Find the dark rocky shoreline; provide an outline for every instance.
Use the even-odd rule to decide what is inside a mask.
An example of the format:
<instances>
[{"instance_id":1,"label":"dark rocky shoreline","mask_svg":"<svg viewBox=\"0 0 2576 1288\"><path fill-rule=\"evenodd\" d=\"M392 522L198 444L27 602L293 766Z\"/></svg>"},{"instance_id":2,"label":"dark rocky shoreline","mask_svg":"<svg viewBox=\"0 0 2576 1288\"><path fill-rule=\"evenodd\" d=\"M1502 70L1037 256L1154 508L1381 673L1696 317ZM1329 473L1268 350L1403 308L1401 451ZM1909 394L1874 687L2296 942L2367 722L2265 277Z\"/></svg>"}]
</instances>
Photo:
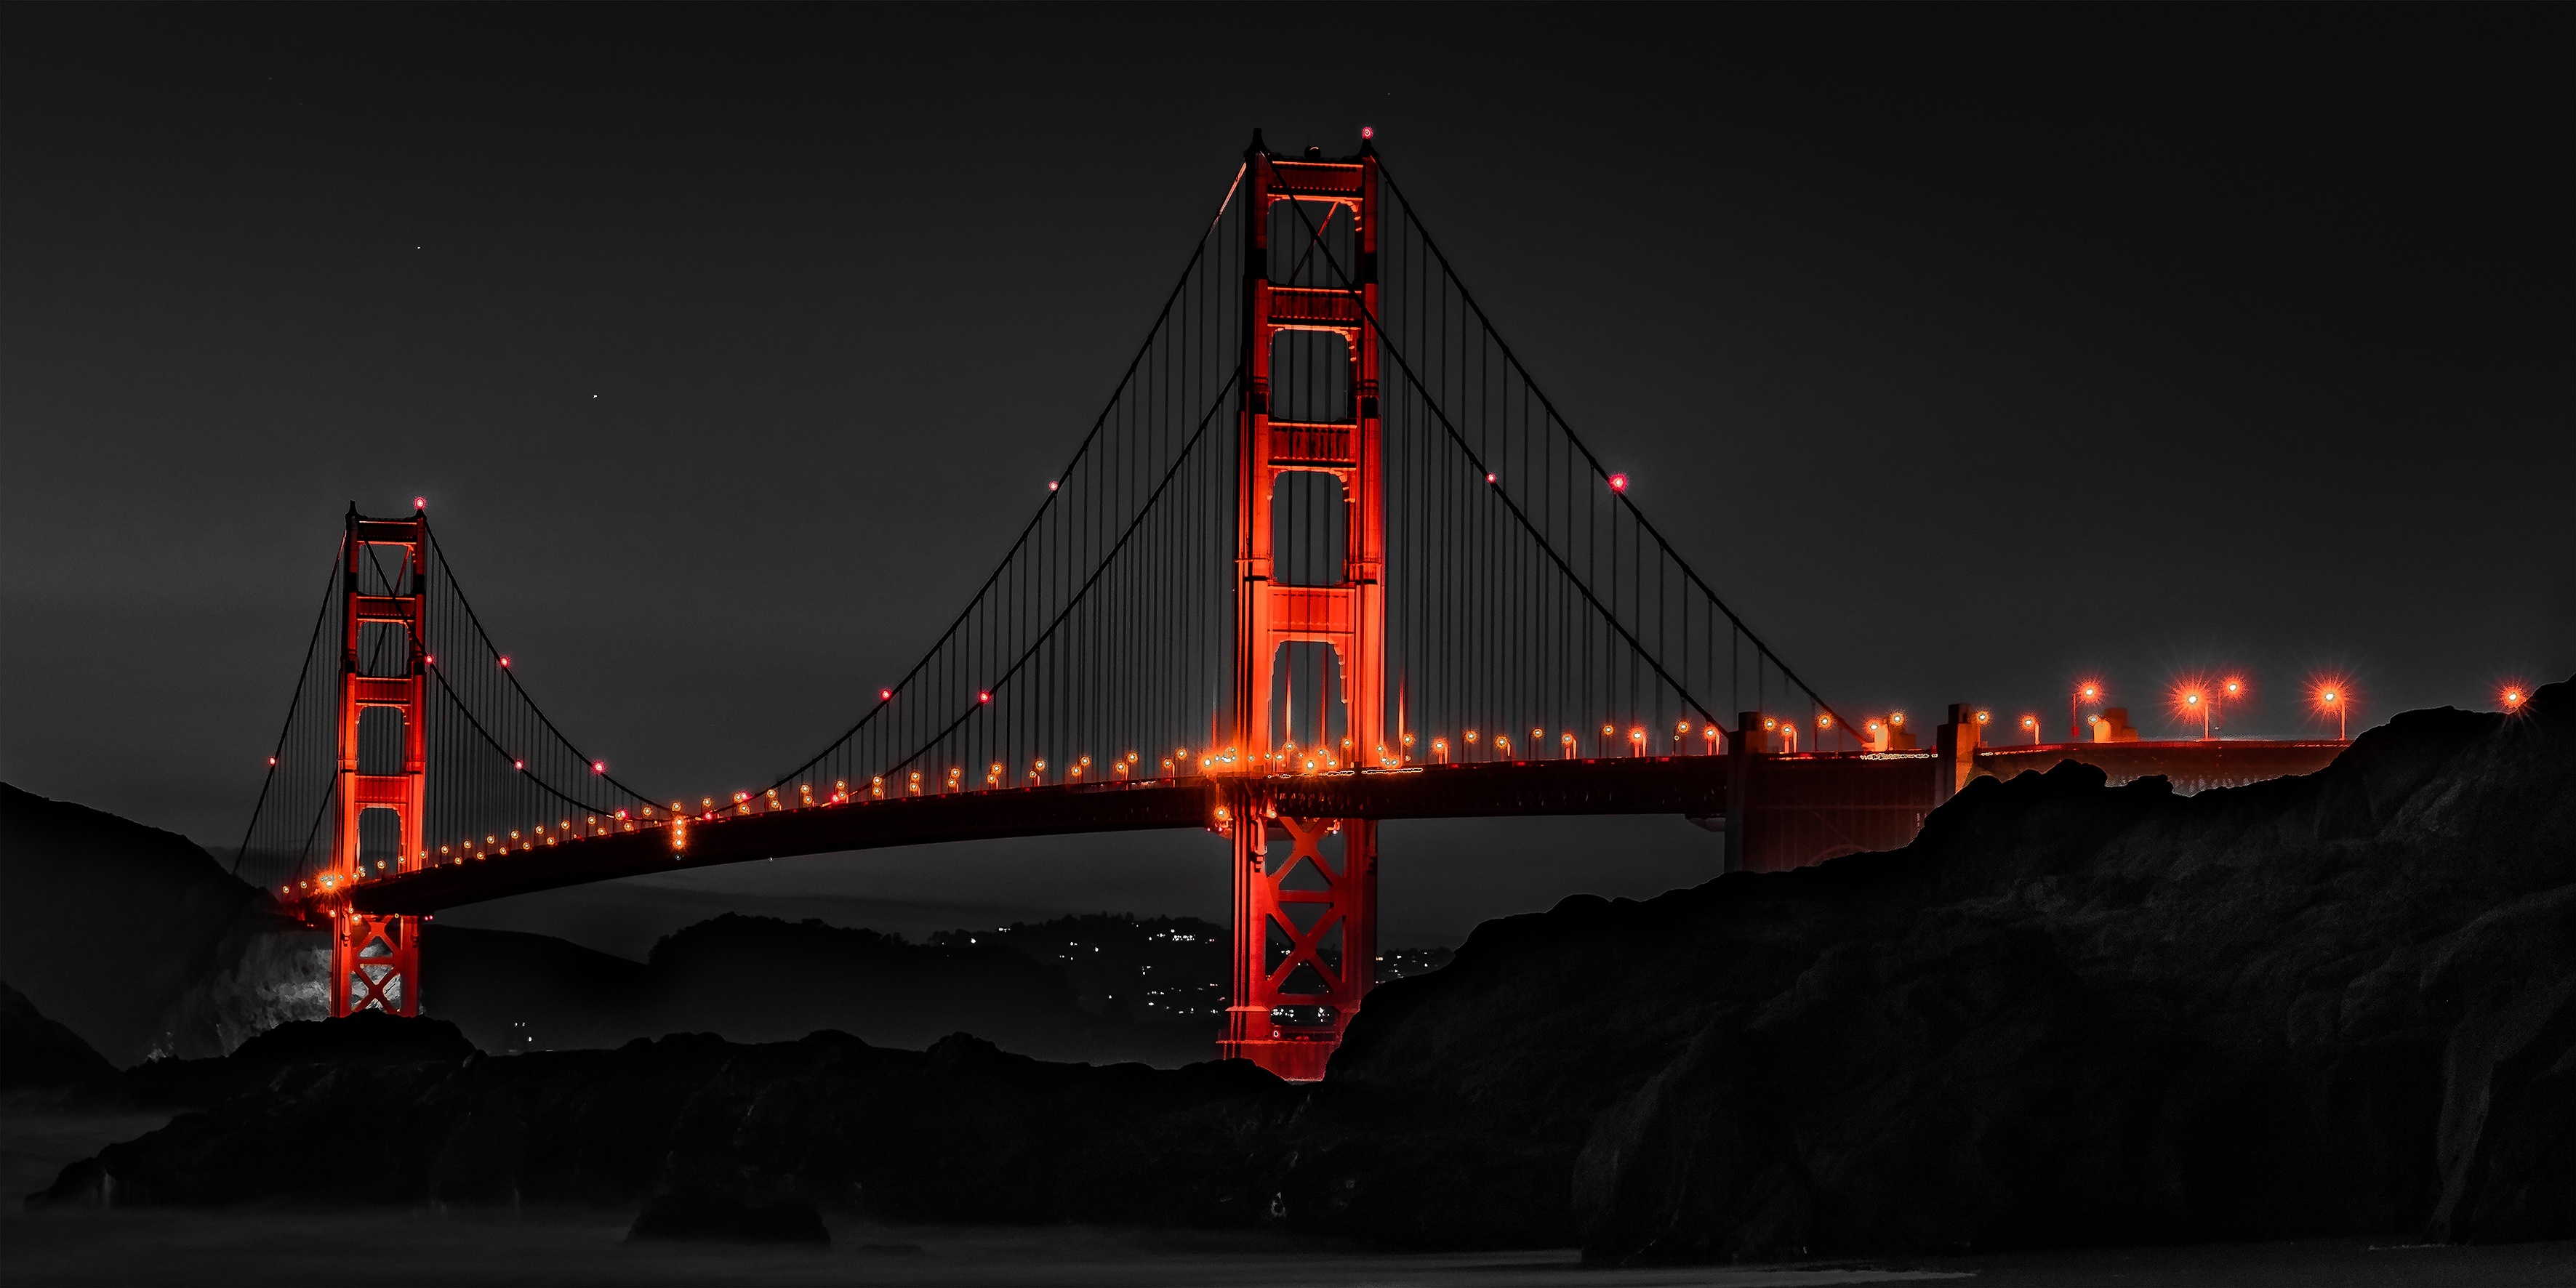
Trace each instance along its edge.
<instances>
[{"instance_id":1,"label":"dark rocky shoreline","mask_svg":"<svg viewBox=\"0 0 2576 1288\"><path fill-rule=\"evenodd\" d=\"M69 1168L39 1201L206 1204L270 1195L338 1199L352 1171L380 1178L370 1200L620 1202L687 1192L752 1206L793 1199L904 1221L1276 1226L1419 1247L1583 1246L1596 1261L1637 1262L2333 1236L2489 1242L2576 1235L2576 686L2545 687L2517 716L2424 710L2371 731L2321 774L2180 798L2155 779L2113 789L2083 766L1970 785L1906 849L1784 874L1731 876L1642 903L1584 898L1482 927L1445 970L1381 987L1322 1085L1290 1087L1249 1066L1044 1065L961 1035L913 1053L833 1034L755 1046L685 1035L606 1051L392 1060L280 1060L257 1043L198 1072L156 1074L205 1109Z\"/></svg>"}]
</instances>

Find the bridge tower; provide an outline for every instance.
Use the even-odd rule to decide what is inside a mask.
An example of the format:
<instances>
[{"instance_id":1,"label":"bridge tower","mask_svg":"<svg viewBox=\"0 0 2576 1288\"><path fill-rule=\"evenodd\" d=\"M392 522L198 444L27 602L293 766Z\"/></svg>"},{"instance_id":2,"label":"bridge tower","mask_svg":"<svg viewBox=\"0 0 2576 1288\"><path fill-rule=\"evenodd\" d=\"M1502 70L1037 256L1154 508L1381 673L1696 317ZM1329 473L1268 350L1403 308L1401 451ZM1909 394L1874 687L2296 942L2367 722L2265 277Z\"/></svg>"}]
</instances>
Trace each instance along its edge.
<instances>
[{"instance_id":1,"label":"bridge tower","mask_svg":"<svg viewBox=\"0 0 2576 1288\"><path fill-rule=\"evenodd\" d=\"M427 523L424 510L398 520L364 518L352 506L346 518L343 557L341 658L336 715L337 770L333 847L325 885L344 889L359 875L413 870L423 860L426 751L425 708L428 660L425 650ZM374 1008L414 1016L420 1006L419 916L361 914L326 897L323 906L332 909L332 1011L336 1017ZM401 720L400 772L363 772L362 742L375 741L380 754L386 738L361 739L367 711L395 711ZM389 594L367 594L361 570L382 566L376 548L398 548L399 557ZM369 637L368 626L395 629L402 636L401 661L384 665L385 646ZM396 846L390 854L369 854L361 840L369 831ZM390 811L392 828L361 826L373 811Z\"/></svg>"},{"instance_id":2,"label":"bridge tower","mask_svg":"<svg viewBox=\"0 0 2576 1288\"><path fill-rule=\"evenodd\" d=\"M1283 648L1299 642L1325 645L1338 672L1344 732L1298 754L1347 767L1386 761L1382 466L1377 317L1378 160L1368 142L1350 158L1275 157L1256 134L1245 167L1244 383L1239 406L1235 743L1249 776L1302 767L1270 762L1282 745L1271 715ZM1232 995L1220 1056L1250 1059L1286 1079L1318 1079L1373 981L1376 955L1376 830L1373 820L1281 818L1250 783L1231 797L1235 905ZM1281 477L1294 473L1328 474L1340 483L1345 541L1339 576L1316 584L1283 584L1274 574L1274 506ZM1274 418L1273 373L1278 345L1299 332L1335 336L1347 366L1348 417L1334 422ZM1304 275L1281 272L1303 261L1311 267Z\"/></svg>"}]
</instances>

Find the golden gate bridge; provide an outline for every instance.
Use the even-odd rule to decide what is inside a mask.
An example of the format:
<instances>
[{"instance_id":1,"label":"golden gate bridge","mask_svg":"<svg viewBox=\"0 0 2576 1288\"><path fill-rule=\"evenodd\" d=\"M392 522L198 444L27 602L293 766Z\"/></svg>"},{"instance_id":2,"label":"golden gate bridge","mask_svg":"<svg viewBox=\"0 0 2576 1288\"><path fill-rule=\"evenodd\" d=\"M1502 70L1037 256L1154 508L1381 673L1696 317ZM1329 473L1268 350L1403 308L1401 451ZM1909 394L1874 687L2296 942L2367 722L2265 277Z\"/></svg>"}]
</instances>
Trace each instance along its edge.
<instances>
[{"instance_id":1,"label":"golden gate bridge","mask_svg":"<svg viewBox=\"0 0 2576 1288\"><path fill-rule=\"evenodd\" d=\"M700 795L645 793L582 749L539 708L468 602L418 499L408 517L348 515L286 721L234 867L333 935L333 1012L420 1009L419 919L444 908L565 885L746 860L997 837L1166 828L1208 829L1230 847L1234 890L1232 998L1219 1050L1292 1078L1318 1078L1374 978L1378 823L1394 818L1678 812L1723 830L1727 870L1778 870L1902 844L1974 774L2075 758L2207 784L2306 772L2331 759L2340 741L1985 746L1980 719L1954 708L1931 750L1899 749L1879 725L1856 729L1721 600L1566 421L1463 284L1365 134L1355 156L1273 153L1257 135L1132 360L998 566L914 664L835 740L760 787Z\"/></svg>"}]
</instances>

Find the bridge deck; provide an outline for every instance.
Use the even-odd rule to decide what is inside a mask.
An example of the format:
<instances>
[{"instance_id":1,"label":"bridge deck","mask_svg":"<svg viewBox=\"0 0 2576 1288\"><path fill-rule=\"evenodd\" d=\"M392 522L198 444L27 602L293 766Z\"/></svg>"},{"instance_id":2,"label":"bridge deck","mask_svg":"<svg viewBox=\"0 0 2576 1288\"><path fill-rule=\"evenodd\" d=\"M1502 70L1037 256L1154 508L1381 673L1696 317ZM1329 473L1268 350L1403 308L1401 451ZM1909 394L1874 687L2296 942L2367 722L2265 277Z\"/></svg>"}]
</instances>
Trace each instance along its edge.
<instances>
[{"instance_id":1,"label":"bridge deck","mask_svg":"<svg viewBox=\"0 0 2576 1288\"><path fill-rule=\"evenodd\" d=\"M1729 761L1720 755L1437 765L1244 780L1211 778L1160 779L926 795L715 816L687 823L683 846L665 826L550 843L364 881L347 892L352 907L369 914L419 913L587 882L771 858L1019 836L1212 827L1227 786L1255 788L1279 813L1290 817L1404 819L1606 814L1680 814L1709 820L1727 813ZM1759 754L1748 765L1745 866L1758 872L1798 867L1842 854L1903 846L1936 803L1934 752ZM2071 759L2099 765L2117 782L2160 772L2188 791L2314 771L2332 760L2344 743L2238 742L2069 744L1979 748L1976 769L2004 777Z\"/></svg>"}]
</instances>

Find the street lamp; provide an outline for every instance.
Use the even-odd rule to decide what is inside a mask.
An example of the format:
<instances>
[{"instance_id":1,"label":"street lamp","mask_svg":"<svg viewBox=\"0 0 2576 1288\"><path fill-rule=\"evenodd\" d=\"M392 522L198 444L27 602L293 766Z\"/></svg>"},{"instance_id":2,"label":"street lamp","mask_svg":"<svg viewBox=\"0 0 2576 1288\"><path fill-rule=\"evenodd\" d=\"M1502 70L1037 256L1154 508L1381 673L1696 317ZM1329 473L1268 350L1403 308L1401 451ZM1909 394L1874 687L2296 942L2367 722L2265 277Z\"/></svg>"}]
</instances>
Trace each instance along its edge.
<instances>
[{"instance_id":1,"label":"street lamp","mask_svg":"<svg viewBox=\"0 0 2576 1288\"><path fill-rule=\"evenodd\" d=\"M2082 741L2081 724L2078 714L2079 706L2098 702L2102 696L2102 687L2097 681L2080 682L2070 697L2070 741Z\"/></svg>"},{"instance_id":2,"label":"street lamp","mask_svg":"<svg viewBox=\"0 0 2576 1288\"><path fill-rule=\"evenodd\" d=\"M2038 717L2031 714L2027 714L2021 718L2021 725L2030 735L2033 746L2038 745L2040 738Z\"/></svg>"},{"instance_id":3,"label":"street lamp","mask_svg":"<svg viewBox=\"0 0 2576 1288\"><path fill-rule=\"evenodd\" d=\"M2329 682L2320 686L2316 695L2316 701L2320 711L2331 711L2338 723L2338 741L2348 741L2346 713L2350 697L2341 685Z\"/></svg>"}]
</instances>

